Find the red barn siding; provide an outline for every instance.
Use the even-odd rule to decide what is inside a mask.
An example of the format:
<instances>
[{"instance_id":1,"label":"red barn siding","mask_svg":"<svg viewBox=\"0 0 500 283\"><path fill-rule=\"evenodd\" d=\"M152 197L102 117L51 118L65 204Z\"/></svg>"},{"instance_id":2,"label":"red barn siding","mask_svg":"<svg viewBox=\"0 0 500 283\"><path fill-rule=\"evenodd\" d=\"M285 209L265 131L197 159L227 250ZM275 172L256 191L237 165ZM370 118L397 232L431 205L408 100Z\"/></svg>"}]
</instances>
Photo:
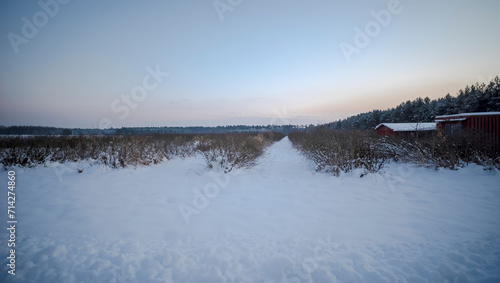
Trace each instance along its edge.
<instances>
[{"instance_id":1,"label":"red barn siding","mask_svg":"<svg viewBox=\"0 0 500 283\"><path fill-rule=\"evenodd\" d=\"M486 113L483 113L475 115L473 114L462 114L452 115L440 117L436 118L437 125L437 129L442 132L446 134L446 125L455 125L461 123L462 125L462 129L474 132L480 134L484 134L488 136L492 137L497 140L500 140L500 115L497 113L490 114ZM456 121L459 119L466 119L462 121Z\"/></svg>"},{"instance_id":2,"label":"red barn siding","mask_svg":"<svg viewBox=\"0 0 500 283\"><path fill-rule=\"evenodd\" d=\"M380 136L392 136L394 135L394 131L391 129L385 126L382 126L377 129L377 134Z\"/></svg>"}]
</instances>

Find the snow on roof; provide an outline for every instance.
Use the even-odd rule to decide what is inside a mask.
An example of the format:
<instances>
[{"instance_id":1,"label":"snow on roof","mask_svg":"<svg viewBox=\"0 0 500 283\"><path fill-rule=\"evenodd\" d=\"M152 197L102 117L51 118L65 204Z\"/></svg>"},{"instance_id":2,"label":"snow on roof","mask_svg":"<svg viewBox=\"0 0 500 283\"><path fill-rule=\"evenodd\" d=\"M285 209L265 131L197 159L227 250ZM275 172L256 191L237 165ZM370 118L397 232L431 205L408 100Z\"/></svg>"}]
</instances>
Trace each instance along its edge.
<instances>
[{"instance_id":1,"label":"snow on roof","mask_svg":"<svg viewBox=\"0 0 500 283\"><path fill-rule=\"evenodd\" d=\"M459 121L464 121L467 119L465 118L451 118L453 119L443 120L435 120L439 122L442 121L448 121L452 122Z\"/></svg>"},{"instance_id":2,"label":"snow on roof","mask_svg":"<svg viewBox=\"0 0 500 283\"><path fill-rule=\"evenodd\" d=\"M432 122L433 123L382 123L378 125L373 129L376 130L382 126L385 126L396 132L401 131L424 131L435 130L436 128L436 123Z\"/></svg>"},{"instance_id":3,"label":"snow on roof","mask_svg":"<svg viewBox=\"0 0 500 283\"><path fill-rule=\"evenodd\" d=\"M457 117L466 117L475 116L494 115L500 115L500 112L477 112L475 113L463 113L450 115L446 115L436 116L435 119L443 119Z\"/></svg>"}]
</instances>

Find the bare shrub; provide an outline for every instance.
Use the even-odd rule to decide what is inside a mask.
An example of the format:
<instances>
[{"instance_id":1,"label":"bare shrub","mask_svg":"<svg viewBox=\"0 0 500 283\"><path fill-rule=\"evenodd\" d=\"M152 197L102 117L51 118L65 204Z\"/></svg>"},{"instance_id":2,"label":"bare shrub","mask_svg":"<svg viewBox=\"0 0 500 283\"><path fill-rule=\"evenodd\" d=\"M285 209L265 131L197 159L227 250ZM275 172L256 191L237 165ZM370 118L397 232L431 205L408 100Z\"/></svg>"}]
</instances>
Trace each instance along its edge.
<instances>
[{"instance_id":1,"label":"bare shrub","mask_svg":"<svg viewBox=\"0 0 500 283\"><path fill-rule=\"evenodd\" d=\"M264 133L241 133L219 134L210 134L197 137L197 149L203 156L209 168L213 168L215 166L219 166L226 174L235 168L251 166L258 157L262 155L266 147L272 143L283 138L284 134L272 132Z\"/></svg>"},{"instance_id":2,"label":"bare shrub","mask_svg":"<svg viewBox=\"0 0 500 283\"><path fill-rule=\"evenodd\" d=\"M157 164L165 159L169 159L173 156L179 156L184 157L194 154L194 135L155 134L153 135L130 135L96 136L54 136L0 137L0 162L6 168L15 165L30 167L46 164L48 162L74 162L87 160L92 163L102 164L114 168L142 165Z\"/></svg>"},{"instance_id":3,"label":"bare shrub","mask_svg":"<svg viewBox=\"0 0 500 283\"><path fill-rule=\"evenodd\" d=\"M330 172L337 176L342 172L349 172L357 168L364 169L365 173L379 171L383 166L388 157L385 148L381 147L381 142L370 133L365 131L333 131L320 128L314 131L306 133L302 132L292 132L289 137L295 147L317 164L317 171L323 171Z\"/></svg>"},{"instance_id":4,"label":"bare shrub","mask_svg":"<svg viewBox=\"0 0 500 283\"><path fill-rule=\"evenodd\" d=\"M6 168L16 165L28 167L32 167L50 162L70 162L87 161L93 164L101 164L113 168L121 168L131 166L146 166L168 160L174 156L185 157L201 152L209 164L217 163L228 172L235 167L244 166L250 166L255 159L263 153L264 148L274 141L281 139L285 135L278 133L264 133L258 134L242 133L240 134L209 134L198 136L190 134L162 134L140 135L109 135L99 136L95 135L77 136L30 136L0 137L0 163Z\"/></svg>"},{"instance_id":5,"label":"bare shrub","mask_svg":"<svg viewBox=\"0 0 500 283\"><path fill-rule=\"evenodd\" d=\"M412 163L429 168L445 168L454 170L471 163L482 165L487 169L500 168L500 141L482 133L465 131L446 138L440 135L412 135L400 137L381 138L374 136L373 132L351 131L329 131L322 128L308 133L297 132L290 133L289 137L295 147L317 164L317 170L330 172L337 176L342 172L349 172L356 168L361 168L370 173L379 171L387 161L392 160L398 162Z\"/></svg>"},{"instance_id":6,"label":"bare shrub","mask_svg":"<svg viewBox=\"0 0 500 283\"><path fill-rule=\"evenodd\" d=\"M482 165L487 169L495 168L500 169L500 141L480 132L464 131L448 137L444 137L440 135L424 136L413 139L403 138L394 138L386 139L385 142L390 150L391 154L395 160L401 160L405 162L412 162L425 167L456 169L471 163Z\"/></svg>"}]
</instances>

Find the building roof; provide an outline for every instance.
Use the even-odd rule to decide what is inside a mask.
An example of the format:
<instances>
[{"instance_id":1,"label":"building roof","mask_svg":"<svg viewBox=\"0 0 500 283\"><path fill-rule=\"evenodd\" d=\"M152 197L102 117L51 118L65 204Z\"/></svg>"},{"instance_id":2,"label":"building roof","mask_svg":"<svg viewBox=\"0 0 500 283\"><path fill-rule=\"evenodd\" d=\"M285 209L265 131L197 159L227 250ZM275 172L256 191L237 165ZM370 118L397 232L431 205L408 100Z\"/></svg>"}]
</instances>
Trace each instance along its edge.
<instances>
[{"instance_id":1,"label":"building roof","mask_svg":"<svg viewBox=\"0 0 500 283\"><path fill-rule=\"evenodd\" d=\"M436 130L436 123L432 122L433 123L382 123L376 126L374 129L375 130L383 126L385 126L395 132L414 131L425 131Z\"/></svg>"},{"instance_id":2,"label":"building roof","mask_svg":"<svg viewBox=\"0 0 500 283\"><path fill-rule=\"evenodd\" d=\"M491 116L500 115L500 112L477 112L475 113L463 113L450 115L446 115L436 116L435 119L437 121L445 121L443 120L452 121L457 121L464 120L468 117L479 116ZM452 119L454 120L449 120Z\"/></svg>"}]
</instances>

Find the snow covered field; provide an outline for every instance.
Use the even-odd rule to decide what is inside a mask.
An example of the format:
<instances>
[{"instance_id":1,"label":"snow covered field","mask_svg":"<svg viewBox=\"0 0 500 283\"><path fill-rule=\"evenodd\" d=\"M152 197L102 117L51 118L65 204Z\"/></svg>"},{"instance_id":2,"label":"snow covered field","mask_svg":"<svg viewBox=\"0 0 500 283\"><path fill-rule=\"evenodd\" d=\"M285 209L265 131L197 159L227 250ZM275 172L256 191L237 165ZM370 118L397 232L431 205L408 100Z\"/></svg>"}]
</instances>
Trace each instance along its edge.
<instances>
[{"instance_id":1,"label":"snow covered field","mask_svg":"<svg viewBox=\"0 0 500 283\"><path fill-rule=\"evenodd\" d=\"M314 171L314 167L293 149L289 140L285 138L271 146L254 168L237 170L228 174L206 169L205 161L200 157L173 160L154 166L115 170L78 163L16 170L16 212L18 220L16 235L16 276L7 273L8 234L4 228L0 234L0 247L3 267L0 281L5 282L500 282L500 174L473 165L457 171L443 170L436 171L409 165L390 164L380 174L371 174L359 179L358 171L336 177ZM7 212L7 193L0 203L0 211ZM7 190L7 172L3 171L0 176Z\"/></svg>"}]
</instances>

